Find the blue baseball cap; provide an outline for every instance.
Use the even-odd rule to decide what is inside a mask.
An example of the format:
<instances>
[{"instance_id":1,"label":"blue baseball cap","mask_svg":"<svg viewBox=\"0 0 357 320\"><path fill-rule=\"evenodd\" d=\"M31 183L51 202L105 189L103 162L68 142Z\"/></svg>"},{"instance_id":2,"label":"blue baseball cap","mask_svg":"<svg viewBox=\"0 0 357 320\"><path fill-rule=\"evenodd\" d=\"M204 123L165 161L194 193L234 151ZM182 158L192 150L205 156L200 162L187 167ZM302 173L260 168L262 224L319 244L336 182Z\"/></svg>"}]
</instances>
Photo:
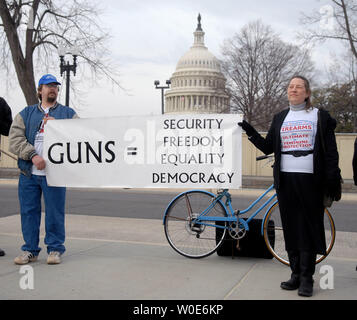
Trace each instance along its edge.
<instances>
[{"instance_id":1,"label":"blue baseball cap","mask_svg":"<svg viewBox=\"0 0 357 320\"><path fill-rule=\"evenodd\" d=\"M61 85L62 84L58 82L55 76L54 76L50 74L46 74L42 76L39 81L38 86L45 84L54 83L59 84L57 85Z\"/></svg>"}]
</instances>

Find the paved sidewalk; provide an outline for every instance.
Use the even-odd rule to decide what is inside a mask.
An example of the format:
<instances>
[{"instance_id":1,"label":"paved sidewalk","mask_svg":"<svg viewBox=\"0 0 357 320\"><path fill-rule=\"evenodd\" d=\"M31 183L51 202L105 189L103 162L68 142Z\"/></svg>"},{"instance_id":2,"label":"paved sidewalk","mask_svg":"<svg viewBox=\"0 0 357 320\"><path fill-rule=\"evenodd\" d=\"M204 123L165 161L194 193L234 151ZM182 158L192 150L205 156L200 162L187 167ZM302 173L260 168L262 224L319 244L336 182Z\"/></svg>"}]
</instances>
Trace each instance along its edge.
<instances>
[{"instance_id":1,"label":"paved sidewalk","mask_svg":"<svg viewBox=\"0 0 357 320\"><path fill-rule=\"evenodd\" d=\"M0 300L35 300L39 299L54 300L106 299L139 300L194 300L252 300L307 300L298 296L296 291L291 292L280 289L280 282L289 278L291 270L277 261L253 258L242 258L220 257L215 254L203 259L188 259L177 254L168 244L164 234L162 220L72 215L68 212L66 218L67 250L60 265L46 265L47 254L43 243L44 231L44 220L41 224L41 245L43 249L37 262L30 264L34 273L34 289L21 290L20 283L28 270L14 264L12 259L19 254L22 243L20 216L16 215L0 218L0 246L7 254L0 258ZM357 232L337 232L335 245L329 257L317 266L315 276L314 295L310 300L357 300ZM333 289L323 289L320 284L324 285L326 270L333 270ZM232 190L232 194L257 195L263 190L257 189ZM343 201L357 201L357 193L344 193L342 197ZM0 179L0 184L17 185L17 179ZM174 191L155 189L156 192ZM136 190L144 192L148 190Z\"/></svg>"},{"instance_id":2,"label":"paved sidewalk","mask_svg":"<svg viewBox=\"0 0 357 320\"><path fill-rule=\"evenodd\" d=\"M188 259L177 254L168 244L165 238L161 220L83 216L68 214L66 219L67 237L66 244L67 250L60 265L46 265L47 256L43 240L43 226L41 230L41 245L43 249L37 262L31 264L34 274L34 289L22 290L19 285L27 271L13 263L13 259L19 252L22 241L19 215L0 218L0 247L6 251L6 256L0 258L0 300L24 299L34 300L41 299L94 299L169 300L173 299L226 300L267 299L306 300L307 298L299 297L296 291L283 291L279 286L281 281L288 279L290 275L289 268L274 260L251 258L242 258L220 257L215 254L203 259ZM348 233L338 232L335 246L329 257L316 267L313 300L357 299L357 233ZM325 267L333 271L333 289L322 289L320 285L326 273Z\"/></svg>"}]
</instances>

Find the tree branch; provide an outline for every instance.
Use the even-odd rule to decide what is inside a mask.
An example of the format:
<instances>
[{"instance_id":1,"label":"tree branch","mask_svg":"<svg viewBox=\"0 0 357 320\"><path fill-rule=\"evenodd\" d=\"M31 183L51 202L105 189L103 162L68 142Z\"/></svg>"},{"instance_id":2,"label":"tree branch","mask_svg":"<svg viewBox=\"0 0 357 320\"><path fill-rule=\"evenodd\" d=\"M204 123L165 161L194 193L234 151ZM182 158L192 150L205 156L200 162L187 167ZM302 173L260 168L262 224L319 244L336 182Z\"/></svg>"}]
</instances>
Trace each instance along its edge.
<instances>
[{"instance_id":1,"label":"tree branch","mask_svg":"<svg viewBox=\"0 0 357 320\"><path fill-rule=\"evenodd\" d=\"M347 35L348 35L348 38L351 50L353 54L356 58L357 60L357 51L355 47L353 41L354 43L350 27L350 24L347 12L347 9L344 0L341 0L341 3L344 15L345 22Z\"/></svg>"}]
</instances>

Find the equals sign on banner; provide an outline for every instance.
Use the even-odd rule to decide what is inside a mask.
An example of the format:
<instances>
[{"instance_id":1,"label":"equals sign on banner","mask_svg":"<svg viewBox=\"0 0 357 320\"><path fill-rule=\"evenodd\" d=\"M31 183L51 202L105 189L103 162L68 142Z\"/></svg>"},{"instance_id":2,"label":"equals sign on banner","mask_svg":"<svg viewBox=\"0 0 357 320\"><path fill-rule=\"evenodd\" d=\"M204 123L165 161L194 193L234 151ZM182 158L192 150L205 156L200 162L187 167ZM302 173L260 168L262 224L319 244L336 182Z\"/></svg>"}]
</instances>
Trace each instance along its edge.
<instances>
[{"instance_id":1,"label":"equals sign on banner","mask_svg":"<svg viewBox=\"0 0 357 320\"><path fill-rule=\"evenodd\" d=\"M127 147L127 155L137 155L137 147Z\"/></svg>"}]
</instances>

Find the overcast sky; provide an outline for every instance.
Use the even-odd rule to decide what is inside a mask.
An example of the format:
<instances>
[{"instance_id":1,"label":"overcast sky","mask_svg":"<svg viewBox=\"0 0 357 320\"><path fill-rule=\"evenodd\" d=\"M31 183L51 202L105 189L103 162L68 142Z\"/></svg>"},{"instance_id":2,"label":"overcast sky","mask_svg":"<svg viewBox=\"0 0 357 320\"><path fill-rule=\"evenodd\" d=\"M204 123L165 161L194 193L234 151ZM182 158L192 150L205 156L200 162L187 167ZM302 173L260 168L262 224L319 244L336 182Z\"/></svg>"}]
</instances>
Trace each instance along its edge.
<instances>
[{"instance_id":1,"label":"overcast sky","mask_svg":"<svg viewBox=\"0 0 357 320\"><path fill-rule=\"evenodd\" d=\"M163 83L170 78L180 57L188 51L193 42L193 33L197 25L197 15L201 12L202 19L201 23L205 34L205 43L208 48L217 58L221 58L221 47L225 39L230 38L249 22L261 19L264 24L268 24L287 42L298 44L297 31L302 30L303 26L298 22L302 12L308 13L329 4L330 0L252 0L248 1L228 0L173 0L169 1L157 0L104 0L99 5L104 9L101 18L103 27L109 31L112 37L109 45L113 58L118 63L120 76L119 80L125 91L113 88L109 81L103 81L99 87L93 86L89 83L83 83L79 77L74 78L74 85L79 86L85 93L82 97L85 103L77 104L78 112L81 117L128 115L157 115L161 113L161 91L154 88L154 80L159 80ZM312 57L317 68L323 71L331 61L330 53L334 51L342 52L342 46L337 42L332 42L315 47ZM0 88L0 95L7 100L13 111L13 116L20 111L26 104L22 92L17 88L7 91L3 84ZM64 104L65 96L65 87L63 84L59 100ZM59 78L59 68L56 64L51 72ZM36 75L36 84L38 79L42 75Z\"/></svg>"}]
</instances>

